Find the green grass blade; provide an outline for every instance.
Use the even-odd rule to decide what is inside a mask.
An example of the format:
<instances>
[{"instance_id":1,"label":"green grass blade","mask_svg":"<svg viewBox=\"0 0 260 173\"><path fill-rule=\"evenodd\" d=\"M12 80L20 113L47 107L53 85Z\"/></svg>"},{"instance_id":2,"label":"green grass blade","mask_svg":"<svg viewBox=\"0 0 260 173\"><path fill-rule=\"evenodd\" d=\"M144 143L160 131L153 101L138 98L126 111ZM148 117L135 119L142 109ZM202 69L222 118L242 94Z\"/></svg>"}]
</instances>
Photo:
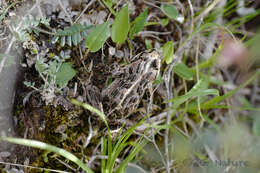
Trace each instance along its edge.
<instances>
[{"instance_id":1,"label":"green grass blade","mask_svg":"<svg viewBox=\"0 0 260 173\"><path fill-rule=\"evenodd\" d=\"M109 160L109 164L108 164L110 172L111 170L112 172L115 164L116 159L124 148L130 144L126 142L133 133L136 128L137 127L144 122L144 119L142 120L138 123L123 133L121 137L118 140L116 144L113 148L113 152L112 150L111 156Z\"/></svg>"},{"instance_id":2,"label":"green grass blade","mask_svg":"<svg viewBox=\"0 0 260 173\"><path fill-rule=\"evenodd\" d=\"M101 148L101 152L103 156L106 156L107 152L107 139L103 137L102 137L101 141L102 139ZM105 173L106 167L107 159L102 159L101 162L101 172L104 173Z\"/></svg>"},{"instance_id":3,"label":"green grass blade","mask_svg":"<svg viewBox=\"0 0 260 173\"><path fill-rule=\"evenodd\" d=\"M84 163L74 155L69 152L65 150L46 143L34 140L24 139L19 138L5 137L0 137L0 140L6 141L8 142L17 144L27 146L41 149L56 153L64 157L73 162L83 169L85 171L88 173L94 173L91 169L87 167L85 163Z\"/></svg>"},{"instance_id":4,"label":"green grass blade","mask_svg":"<svg viewBox=\"0 0 260 173\"><path fill-rule=\"evenodd\" d=\"M174 69L174 71L177 75L186 80L193 80L193 74L190 68L188 67L183 63L180 63L176 64L176 65Z\"/></svg>"},{"instance_id":5,"label":"green grass blade","mask_svg":"<svg viewBox=\"0 0 260 173\"><path fill-rule=\"evenodd\" d=\"M168 101L173 102L173 109L175 109L180 105L185 102L189 99L195 97L199 97L209 95L219 95L219 94L218 90L214 89L206 89L208 82L206 80L202 79L198 81L189 92L188 91L185 95L179 96Z\"/></svg>"},{"instance_id":6,"label":"green grass blade","mask_svg":"<svg viewBox=\"0 0 260 173\"><path fill-rule=\"evenodd\" d=\"M235 89L230 91L222 96L217 96L201 105L202 108L207 108L208 106L210 107L211 105L215 105L215 104L220 102L230 97L240 90L241 89L245 87L253 81L255 77L259 75L260 74L260 70L258 70L253 76L248 79L250 80L248 80L244 83Z\"/></svg>"},{"instance_id":7,"label":"green grass blade","mask_svg":"<svg viewBox=\"0 0 260 173\"><path fill-rule=\"evenodd\" d=\"M117 173L121 173L124 172L125 169L129 162L130 163L133 159L143 148L147 143L147 141L141 141L143 142L136 144L138 145L135 145L133 150L131 152L123 161L124 162L121 162L119 166L115 172ZM140 141L142 140L141 138Z\"/></svg>"}]
</instances>

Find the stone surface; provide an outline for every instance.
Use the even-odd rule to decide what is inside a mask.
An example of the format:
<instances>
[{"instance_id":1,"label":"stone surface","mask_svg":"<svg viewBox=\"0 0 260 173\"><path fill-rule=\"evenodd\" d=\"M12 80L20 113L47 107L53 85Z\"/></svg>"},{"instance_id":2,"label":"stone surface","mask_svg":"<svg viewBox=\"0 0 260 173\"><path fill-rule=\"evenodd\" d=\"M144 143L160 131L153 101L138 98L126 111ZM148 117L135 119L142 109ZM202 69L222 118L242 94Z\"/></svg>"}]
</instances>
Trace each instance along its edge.
<instances>
[{"instance_id":1,"label":"stone surface","mask_svg":"<svg viewBox=\"0 0 260 173\"><path fill-rule=\"evenodd\" d=\"M13 106L15 94L15 88L17 76L18 71L19 73L18 52L20 52L16 49L11 49L9 53L13 58L12 59L12 64L6 65L4 67L0 74L0 136L10 136L14 134L13 131L13 110L14 104ZM6 143L0 142L0 151L3 151L8 150L11 145ZM8 42L4 44L3 44L1 48L0 49L0 53L5 53L6 47L8 46Z\"/></svg>"}]
</instances>

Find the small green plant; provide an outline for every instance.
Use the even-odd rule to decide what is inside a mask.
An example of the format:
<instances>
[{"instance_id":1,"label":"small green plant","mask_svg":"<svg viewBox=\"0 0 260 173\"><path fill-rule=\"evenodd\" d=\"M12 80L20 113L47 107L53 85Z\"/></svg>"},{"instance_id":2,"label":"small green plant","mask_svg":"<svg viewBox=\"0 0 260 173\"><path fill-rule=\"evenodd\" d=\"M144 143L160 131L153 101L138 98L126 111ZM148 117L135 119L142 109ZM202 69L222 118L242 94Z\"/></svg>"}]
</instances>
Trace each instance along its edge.
<instances>
[{"instance_id":1,"label":"small green plant","mask_svg":"<svg viewBox=\"0 0 260 173\"><path fill-rule=\"evenodd\" d=\"M170 64L172 62L173 58L174 50L173 46L173 42L172 41L168 41L168 42L164 44L163 49L163 57L165 58L162 60L166 62L166 64Z\"/></svg>"},{"instance_id":2,"label":"small green plant","mask_svg":"<svg viewBox=\"0 0 260 173\"><path fill-rule=\"evenodd\" d=\"M56 55L52 58L53 59L48 61L48 60L42 57L38 57L36 61L35 67L38 72L44 83L40 88L36 88L34 83L28 82L24 82L24 84L28 87L30 87L38 91L42 94L43 99L45 100L47 104L53 101L53 100L56 96L55 93L61 92L61 89L65 87L71 79L75 76L76 72L72 67L72 63L64 62L71 57L62 51L61 50L60 55L61 56L56 56Z\"/></svg>"},{"instance_id":3,"label":"small green plant","mask_svg":"<svg viewBox=\"0 0 260 173\"><path fill-rule=\"evenodd\" d=\"M0 23L1 23L9 9L16 5L16 4L20 2L18 0L17 2L13 2L13 3L3 10L3 12L1 12L0 19Z\"/></svg>"},{"instance_id":4,"label":"small green plant","mask_svg":"<svg viewBox=\"0 0 260 173\"><path fill-rule=\"evenodd\" d=\"M59 39L60 41L60 45L63 47L66 43L68 46L72 46L72 43L75 47L76 46L81 42L83 38L87 37L86 31L92 28L93 27L88 25L82 24L76 24L78 23L74 24L69 27L64 28L63 30L59 29L58 30L54 29L53 30L53 34L55 35L52 39L52 44L55 44Z\"/></svg>"},{"instance_id":5,"label":"small green plant","mask_svg":"<svg viewBox=\"0 0 260 173\"><path fill-rule=\"evenodd\" d=\"M180 77L186 80L192 80L194 79L194 75L190 69L191 68L187 67L187 65L183 63L180 63L176 64L176 65L174 69L174 72Z\"/></svg>"},{"instance_id":6,"label":"small green plant","mask_svg":"<svg viewBox=\"0 0 260 173\"><path fill-rule=\"evenodd\" d=\"M81 106L86 109L92 112L97 114L104 122L107 126L108 134L107 138L102 136L102 143L101 147L102 155L108 158L101 160L101 173L114 173L112 172L120 173L124 172L127 166L143 148L147 143L142 137L137 140L138 141L132 142L128 140L132 135L134 131L139 125L144 123L144 119L126 131L116 137L115 142L113 142L110 130L105 115L97 109L87 104L78 101L72 98L71 102L76 105ZM42 149L47 151L56 153L75 163L85 171L88 173L93 173L93 171L89 168L78 158L76 156L65 150L42 142L33 140L16 138L6 137L0 137L0 141L1 140L21 145ZM132 147L128 155L123 161L116 166L116 160L128 146ZM122 129L118 132L121 133Z\"/></svg>"},{"instance_id":7,"label":"small green plant","mask_svg":"<svg viewBox=\"0 0 260 173\"><path fill-rule=\"evenodd\" d=\"M138 140L134 142L130 142L128 141L129 139L132 135L135 129L140 125L144 123L144 119L126 131L119 135L112 141L112 138L110 129L106 120L106 116L101 112L95 108L87 104L78 101L72 98L71 102L76 105L81 106L90 111L97 114L104 122L106 124L108 133L108 137L107 138L103 137L102 139L102 143L101 148L102 155L107 157L107 159L102 159L101 162L101 172L104 173L114 173L112 172L120 173L124 172L127 166L142 149L146 144L147 143L142 137L138 139ZM115 168L116 162L116 160L123 151L130 146L132 146L132 149L127 157L120 163ZM124 127L122 127L119 133L120 134L123 128Z\"/></svg>"},{"instance_id":8,"label":"small green plant","mask_svg":"<svg viewBox=\"0 0 260 173\"><path fill-rule=\"evenodd\" d=\"M0 142L1 140L16 144L32 147L49 151L49 152L53 152L58 154L73 162L83 169L85 171L88 173L94 173L91 169L86 166L83 162L74 155L69 152L65 150L46 143L34 140L24 139L19 138L5 137L0 137Z\"/></svg>"},{"instance_id":9,"label":"small green plant","mask_svg":"<svg viewBox=\"0 0 260 173\"><path fill-rule=\"evenodd\" d=\"M22 21L18 20L17 20L12 23L11 28L13 34L18 41L24 42L30 40L31 38L29 34L33 32L38 35L39 33L39 31L37 29L37 27L41 24L46 25L48 26L50 21L51 20L45 17L42 17L42 18L38 16L35 18L31 15L29 15L24 17L20 20Z\"/></svg>"}]
</instances>

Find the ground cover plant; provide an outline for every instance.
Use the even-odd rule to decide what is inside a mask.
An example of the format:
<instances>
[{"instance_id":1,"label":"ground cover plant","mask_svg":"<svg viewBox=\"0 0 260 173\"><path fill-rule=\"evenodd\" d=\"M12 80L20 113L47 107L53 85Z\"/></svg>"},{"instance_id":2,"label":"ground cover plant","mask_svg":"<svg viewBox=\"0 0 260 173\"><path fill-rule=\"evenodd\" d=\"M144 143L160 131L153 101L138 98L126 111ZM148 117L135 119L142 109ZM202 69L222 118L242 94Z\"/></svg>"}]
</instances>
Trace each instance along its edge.
<instances>
[{"instance_id":1,"label":"ground cover plant","mask_svg":"<svg viewBox=\"0 0 260 173\"><path fill-rule=\"evenodd\" d=\"M260 100L259 77L259 21L260 5L258 1L236 0L213 0L209 1L191 0L181 1L177 0L161 1L135 0L126 1L104 0L97 1L93 0L58 1L46 0L17 1L1 0L0 5L0 48L6 46L5 51L0 53L0 73L15 62L11 47L21 47L23 53L19 60L22 76L18 80L14 108L15 135L11 137L1 136L0 140L20 145L11 146L10 151L0 151L0 169L4 172L100 172L104 173L121 172L131 173L136 172L260 172L260 131L259 104Z\"/></svg>"}]
</instances>

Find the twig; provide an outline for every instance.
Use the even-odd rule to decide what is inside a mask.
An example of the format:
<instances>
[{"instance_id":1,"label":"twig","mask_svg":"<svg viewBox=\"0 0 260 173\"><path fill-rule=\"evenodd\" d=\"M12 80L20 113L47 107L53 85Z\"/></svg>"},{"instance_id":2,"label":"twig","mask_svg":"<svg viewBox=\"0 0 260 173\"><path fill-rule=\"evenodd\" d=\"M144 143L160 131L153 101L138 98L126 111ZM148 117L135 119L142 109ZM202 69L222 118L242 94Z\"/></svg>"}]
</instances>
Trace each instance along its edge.
<instances>
[{"instance_id":1,"label":"twig","mask_svg":"<svg viewBox=\"0 0 260 173\"><path fill-rule=\"evenodd\" d=\"M213 8L214 10L214 8L217 4L218 3L221 1L222 2L227 0L216 0L214 1L213 1L211 5L210 5L198 16L194 19L194 22L198 22L198 20L199 20L203 17L207 15Z\"/></svg>"},{"instance_id":2,"label":"twig","mask_svg":"<svg viewBox=\"0 0 260 173\"><path fill-rule=\"evenodd\" d=\"M69 19L70 21L71 26L73 23L73 22L70 15L68 13L64 7L61 1L62 0L58 0L60 6Z\"/></svg>"},{"instance_id":3,"label":"twig","mask_svg":"<svg viewBox=\"0 0 260 173\"><path fill-rule=\"evenodd\" d=\"M155 125L163 123L163 118L164 120L167 115L167 112L162 112L164 113L161 113L157 115L156 115L153 117L149 118L149 122L148 122L149 124L148 124L146 123L145 123L141 125L136 128L136 131L142 132L146 130L146 129L150 127L150 126L148 125L151 124Z\"/></svg>"},{"instance_id":4,"label":"twig","mask_svg":"<svg viewBox=\"0 0 260 173\"><path fill-rule=\"evenodd\" d=\"M167 68L163 76L164 82L166 87L167 95L167 99L169 100L173 98L173 94L172 90L173 86L171 80L173 66L174 67L177 61L178 62L181 60L183 53L185 50L190 48L191 46L190 42L191 43L194 37L193 35L185 44L182 44L181 48L180 46L173 58L176 61L172 61L170 65ZM166 159L166 163L165 167L167 172L170 173L170 168L169 151L168 144L169 138L168 140L169 134L169 129L168 127L165 131L164 138L165 155ZM174 110L170 109L167 112L167 114L166 125L170 125L171 119L171 118L173 111ZM171 108L172 104L170 101L167 106Z\"/></svg>"},{"instance_id":5,"label":"twig","mask_svg":"<svg viewBox=\"0 0 260 173\"><path fill-rule=\"evenodd\" d=\"M84 9L76 19L73 23L77 23L77 22L85 12L96 0L93 0L89 2Z\"/></svg>"},{"instance_id":6,"label":"twig","mask_svg":"<svg viewBox=\"0 0 260 173\"><path fill-rule=\"evenodd\" d=\"M209 40L205 49L202 56L203 58L207 59L211 57L215 47L215 44L217 40L218 30L215 30L207 40ZM223 21L222 18L222 12L217 18L215 22L216 24L221 25ZM220 0L222 1L218 4L218 8L224 7L226 3L226 0ZM202 16L200 15L200 17L204 17ZM214 4L214 3L215 2L211 3Z\"/></svg>"},{"instance_id":7,"label":"twig","mask_svg":"<svg viewBox=\"0 0 260 173\"><path fill-rule=\"evenodd\" d=\"M76 169L73 168L69 165L61 160L57 158L56 158L61 164L70 169L74 171L72 172L76 172Z\"/></svg>"},{"instance_id":8,"label":"twig","mask_svg":"<svg viewBox=\"0 0 260 173\"><path fill-rule=\"evenodd\" d=\"M191 18L191 27L190 28L191 32L193 32L194 24L194 12L192 4L190 0L188 0L189 8L190 6Z\"/></svg>"},{"instance_id":9,"label":"twig","mask_svg":"<svg viewBox=\"0 0 260 173\"><path fill-rule=\"evenodd\" d=\"M259 81L259 79L257 78L255 78L253 85L251 97L250 101L252 105L255 105L256 99L257 101L257 95L259 97L258 91L259 92L260 92L259 89L259 85L258 87Z\"/></svg>"},{"instance_id":10,"label":"twig","mask_svg":"<svg viewBox=\"0 0 260 173\"><path fill-rule=\"evenodd\" d=\"M169 100L173 98L172 86L171 83L172 69L173 65L170 65L170 67L166 72L163 77L164 79L165 84L167 93L167 99ZM169 138L169 128L166 128L164 136L164 140L165 154L165 168L167 172L168 173L170 173L170 165L169 154L169 150L168 145L169 141L168 136ZM171 109L169 109L168 113L167 111L166 125L170 125L171 117L173 110ZM172 102L169 102L168 105L169 108L172 107ZM173 64L172 62L171 64Z\"/></svg>"},{"instance_id":11,"label":"twig","mask_svg":"<svg viewBox=\"0 0 260 173\"><path fill-rule=\"evenodd\" d=\"M148 5L152 6L156 8L161 9L160 7L156 5L151 2L144 0L143 1L144 3ZM155 2L156 2L156 1L155 0ZM158 1L157 0L157 2L158 2Z\"/></svg>"},{"instance_id":12,"label":"twig","mask_svg":"<svg viewBox=\"0 0 260 173\"><path fill-rule=\"evenodd\" d=\"M46 168L42 168L31 166L19 164L12 163L6 162L1 162L0 160L0 164L8 165L22 167L28 168L37 169L44 171L47 171L61 173L69 173L71 172L62 171L51 169Z\"/></svg>"},{"instance_id":13,"label":"twig","mask_svg":"<svg viewBox=\"0 0 260 173\"><path fill-rule=\"evenodd\" d=\"M138 35L147 34L161 35L168 35L172 33L173 32L163 32L149 31L142 31L138 33Z\"/></svg>"},{"instance_id":14,"label":"twig","mask_svg":"<svg viewBox=\"0 0 260 173\"><path fill-rule=\"evenodd\" d=\"M31 27L34 29L39 31L40 32L51 35L55 35L56 34L42 29L38 27Z\"/></svg>"},{"instance_id":15,"label":"twig","mask_svg":"<svg viewBox=\"0 0 260 173\"><path fill-rule=\"evenodd\" d=\"M195 57L196 69L196 75L197 83L200 79L199 74L199 42L200 38L198 35L197 40L196 53ZM200 104L200 96L197 97L198 104L198 108L199 114L202 120L201 124L201 128L202 127L205 121L202 115Z\"/></svg>"},{"instance_id":16,"label":"twig","mask_svg":"<svg viewBox=\"0 0 260 173\"><path fill-rule=\"evenodd\" d=\"M152 136L152 142L155 148L159 154L164 165L167 165L167 160L164 159L163 155L160 150L156 142L154 134ZM170 169L167 169L168 170L170 171ZM167 167L169 168L169 166Z\"/></svg>"},{"instance_id":17,"label":"twig","mask_svg":"<svg viewBox=\"0 0 260 173\"><path fill-rule=\"evenodd\" d=\"M42 17L43 19L43 15L40 5L37 6L41 19ZM41 0L37 0L37 4L41 4L40 3Z\"/></svg>"}]
</instances>

